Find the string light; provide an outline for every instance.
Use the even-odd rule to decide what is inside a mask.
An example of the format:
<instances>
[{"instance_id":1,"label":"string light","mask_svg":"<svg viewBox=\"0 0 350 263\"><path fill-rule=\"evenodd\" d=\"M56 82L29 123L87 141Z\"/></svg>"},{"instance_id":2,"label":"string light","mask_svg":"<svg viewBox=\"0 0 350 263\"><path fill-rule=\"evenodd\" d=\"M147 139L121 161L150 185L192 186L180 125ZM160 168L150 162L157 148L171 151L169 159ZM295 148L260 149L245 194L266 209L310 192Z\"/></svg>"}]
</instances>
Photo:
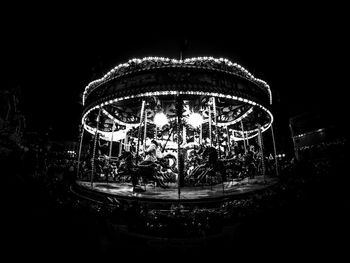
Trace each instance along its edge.
<instances>
[{"instance_id":1,"label":"string light","mask_svg":"<svg viewBox=\"0 0 350 263\"><path fill-rule=\"evenodd\" d=\"M146 97L170 95L174 95L178 94L185 95L193 95L215 97L243 101L243 98L238 97L233 95L217 93L200 91L181 91L170 90L166 91L160 91L141 93L134 95L126 96L117 98L104 102L105 106L116 102L125 100L129 99ZM268 114L270 118L269 122L262 126L262 132L266 131L270 127L274 120L272 113L268 109L261 105L253 101L246 99L246 103L259 108ZM98 109L102 104L96 105L89 109L84 113L81 121L85 128L85 129L94 134L96 130L86 124L86 119L89 113L94 110ZM246 139L254 138L257 134L258 129L254 129L252 130L246 130L247 134ZM234 136L234 132L239 132L241 131L232 129L233 134L233 138L237 141L243 140L242 138ZM125 124L127 130L133 127L139 126L139 124ZM225 126L232 125L232 123L222 123L218 122L218 126ZM252 108L246 112L240 119L244 116L245 117L250 114L253 109ZM168 119L166 117L167 121L168 123ZM90 130L93 129L93 132Z\"/></svg>"},{"instance_id":2,"label":"string light","mask_svg":"<svg viewBox=\"0 0 350 263\"><path fill-rule=\"evenodd\" d=\"M125 63L120 64L115 67L107 73L101 78L93 81L88 84L85 88L83 95L83 105L85 104L85 100L89 93L104 83L109 80L126 74L133 71L138 70L146 69L150 67L155 68L167 67L171 66L182 67L190 67L197 66L193 64L197 62L201 63L197 67L207 68L219 70L234 74L238 74L252 81L256 84L265 88L269 94L270 104L272 104L272 95L270 87L266 82L260 79L254 77L250 72L240 65L236 63L233 63L227 59L223 58L218 59L211 57L206 57L188 58L184 60L171 59L167 58L159 57L146 57L141 59L134 58ZM227 67L222 68L222 64ZM214 63L209 65L208 62ZM147 65L142 65L143 62Z\"/></svg>"}]
</instances>

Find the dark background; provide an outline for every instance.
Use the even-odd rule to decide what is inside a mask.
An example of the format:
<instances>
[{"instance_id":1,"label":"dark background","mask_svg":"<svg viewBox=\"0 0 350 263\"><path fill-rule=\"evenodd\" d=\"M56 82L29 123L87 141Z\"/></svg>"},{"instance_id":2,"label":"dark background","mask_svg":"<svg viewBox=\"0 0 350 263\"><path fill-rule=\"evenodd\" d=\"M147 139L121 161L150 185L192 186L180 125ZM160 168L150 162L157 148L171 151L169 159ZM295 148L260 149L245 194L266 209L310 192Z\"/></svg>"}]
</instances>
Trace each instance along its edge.
<instances>
[{"instance_id":1,"label":"dark background","mask_svg":"<svg viewBox=\"0 0 350 263\"><path fill-rule=\"evenodd\" d=\"M21 87L20 106L27 119L28 130L49 130L53 138L76 140L78 135L78 125L82 110L81 95L85 87L89 82L102 76L113 67L134 57L155 56L167 56L173 58L179 58L181 48L185 40L189 41L183 57L203 56L225 57L244 66L257 77L266 81L273 91L273 108L276 119L277 137L290 136L288 128L288 118L307 111L321 109L342 122L346 101L344 94L346 87L344 82L346 54L346 17L341 6L314 5L256 6L231 6L217 3L211 5L179 3L163 5L159 4L120 6L51 6L37 5L9 7L3 10L1 61L4 75L2 87Z\"/></svg>"}]
</instances>

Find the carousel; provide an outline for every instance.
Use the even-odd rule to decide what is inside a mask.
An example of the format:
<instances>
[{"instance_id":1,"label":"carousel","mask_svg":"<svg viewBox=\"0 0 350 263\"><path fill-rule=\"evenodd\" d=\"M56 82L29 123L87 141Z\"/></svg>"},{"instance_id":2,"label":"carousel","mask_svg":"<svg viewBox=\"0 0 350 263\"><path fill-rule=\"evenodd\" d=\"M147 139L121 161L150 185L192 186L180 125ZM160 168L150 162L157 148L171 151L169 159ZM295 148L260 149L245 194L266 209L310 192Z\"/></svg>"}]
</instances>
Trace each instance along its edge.
<instances>
[{"instance_id":1,"label":"carousel","mask_svg":"<svg viewBox=\"0 0 350 263\"><path fill-rule=\"evenodd\" d=\"M88 84L83 92L83 106L77 173L77 186L85 191L93 192L115 198L132 198L159 200L203 200L226 197L263 188L272 183L278 174L278 168L273 130L273 116L270 110L272 102L272 94L268 83L255 77L243 67L226 59L209 57L188 58L181 60L159 57L147 57L142 59L132 59L115 67L102 77ZM269 130L274 151L268 155L264 150L263 134Z\"/></svg>"}]
</instances>

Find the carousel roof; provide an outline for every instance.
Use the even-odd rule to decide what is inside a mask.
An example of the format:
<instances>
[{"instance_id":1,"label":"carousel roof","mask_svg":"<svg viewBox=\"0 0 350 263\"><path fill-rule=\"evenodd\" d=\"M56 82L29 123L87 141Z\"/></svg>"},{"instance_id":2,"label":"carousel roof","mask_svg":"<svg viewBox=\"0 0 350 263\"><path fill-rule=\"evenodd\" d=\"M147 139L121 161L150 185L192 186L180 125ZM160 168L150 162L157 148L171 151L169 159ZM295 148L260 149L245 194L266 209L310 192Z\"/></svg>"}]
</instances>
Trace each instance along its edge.
<instances>
[{"instance_id":1,"label":"carousel roof","mask_svg":"<svg viewBox=\"0 0 350 263\"><path fill-rule=\"evenodd\" d=\"M120 130L132 130L140 125L140 120L143 102L147 102L144 110L147 122L155 132L155 124L154 120L156 112L161 110L169 121L174 121L176 116L176 98L180 98L183 103L182 116L185 122L193 112L199 112L203 120L203 131L210 121L208 109L208 105L211 105L210 98L215 98L215 109L217 115L215 125L219 127L231 127L233 136L239 139L243 122L247 137L253 138L258 133L257 123L261 124L263 132L273 123L273 116L269 109L272 99L270 87L265 81L256 78L243 67L224 58L200 57L181 60L159 57L147 57L142 59L131 59L126 63L118 65L102 77L90 83L85 89L83 96L84 109L82 116L82 123L87 131L93 134L97 131L107 139Z\"/></svg>"},{"instance_id":2,"label":"carousel roof","mask_svg":"<svg viewBox=\"0 0 350 263\"><path fill-rule=\"evenodd\" d=\"M247 70L239 64L231 62L230 60L223 58L203 57L189 58L182 60L173 59L161 57L147 57L140 59L132 59L125 63L116 66L102 77L89 83L85 88L83 95L83 103L84 105L88 95L94 90L105 83L111 80L128 74L152 69L163 68L190 68L205 69L233 74L248 80L267 91L270 104L272 103L272 94L269 85L264 81L255 77Z\"/></svg>"}]
</instances>

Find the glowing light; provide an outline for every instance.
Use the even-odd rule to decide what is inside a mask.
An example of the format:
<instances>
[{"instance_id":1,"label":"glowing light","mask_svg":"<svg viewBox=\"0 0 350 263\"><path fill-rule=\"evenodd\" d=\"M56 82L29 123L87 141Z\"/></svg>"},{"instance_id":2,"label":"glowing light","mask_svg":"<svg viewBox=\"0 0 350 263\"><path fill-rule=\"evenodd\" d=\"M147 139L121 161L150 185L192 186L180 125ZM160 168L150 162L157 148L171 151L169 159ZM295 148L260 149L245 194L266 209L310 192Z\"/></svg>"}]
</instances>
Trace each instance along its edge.
<instances>
[{"instance_id":1,"label":"glowing light","mask_svg":"<svg viewBox=\"0 0 350 263\"><path fill-rule=\"evenodd\" d=\"M165 91L149 92L139 94L121 97L116 98L111 101L116 102L134 98L140 98L152 96L167 95L175 95L180 94L189 95L211 96L215 96L219 98L223 98L243 101L243 98L238 97L233 95L217 93L200 91L184 91L169 90ZM262 126L262 132L264 132L270 127L274 120L272 113L267 109L263 106L248 99L246 103L259 108L266 112L270 117L270 121L265 125ZM91 127L86 124L86 119L89 113L94 110L98 109L101 105L96 105L86 111L83 115L81 121L84 126L86 130L92 134L95 134L96 129ZM246 131L247 135L245 139L251 139L257 136L258 129L255 129ZM240 133L240 130L229 129L232 131L234 140L237 141L243 140L243 138L238 137L234 136L235 132ZM129 124L125 123L126 129L129 129L133 127L137 127L139 124ZM232 125L233 122L225 123L218 123L218 126L225 126ZM246 116L254 110L252 108L246 112L241 118L245 115ZM99 133L103 133L100 130ZM103 109L101 110L106 113ZM107 103L107 105L111 103ZM234 122L235 123L237 119Z\"/></svg>"},{"instance_id":2,"label":"glowing light","mask_svg":"<svg viewBox=\"0 0 350 263\"><path fill-rule=\"evenodd\" d=\"M154 119L154 124L157 126L161 127L167 124L168 124L168 120L166 116L163 112L159 112L155 114Z\"/></svg>"},{"instance_id":3,"label":"glowing light","mask_svg":"<svg viewBox=\"0 0 350 263\"><path fill-rule=\"evenodd\" d=\"M120 140L125 139L128 129L124 129L122 130L114 131L113 134L113 136L111 132L107 132L99 130L98 132L103 140L110 141L113 139L114 142L116 142ZM84 123L84 127L86 131L93 135L96 133L96 128L93 128L85 124Z\"/></svg>"},{"instance_id":4,"label":"glowing light","mask_svg":"<svg viewBox=\"0 0 350 263\"><path fill-rule=\"evenodd\" d=\"M121 76L129 72L141 69L139 68L144 66L141 64L147 61L155 64L150 66L158 68L171 66L174 67L188 67L192 65L192 62L196 63L196 61L203 62L211 62L209 65L201 64L200 67L206 67L227 72L231 74L238 74L243 77L266 89L269 95L270 103L272 105L272 95L271 90L268 84L264 81L260 79L254 77L250 72L240 65L233 63L227 59L223 58L216 59L212 57L204 57L190 58L183 60L172 59L160 57L146 57L141 59L130 59L127 63L120 64L115 67L107 73L101 78L93 81L88 84L85 88L83 95L83 104L85 104L86 97L88 96L90 92L98 87L102 84L108 81L113 78ZM227 68L222 68L220 63L226 64ZM138 67L135 70L135 66Z\"/></svg>"},{"instance_id":5,"label":"glowing light","mask_svg":"<svg viewBox=\"0 0 350 263\"><path fill-rule=\"evenodd\" d=\"M103 109L102 108L102 113L109 117L111 119L116 123L120 125L126 126L129 129L135 127L136 127L140 124L136 123L138 124L132 124L123 122L119 120L110 114L107 110ZM111 104L110 102L106 102L105 105Z\"/></svg>"},{"instance_id":6,"label":"glowing light","mask_svg":"<svg viewBox=\"0 0 350 263\"><path fill-rule=\"evenodd\" d=\"M196 128L196 127L200 126L203 122L203 118L201 114L197 113L191 113L189 117L188 118L188 124L189 124L194 127Z\"/></svg>"}]
</instances>

